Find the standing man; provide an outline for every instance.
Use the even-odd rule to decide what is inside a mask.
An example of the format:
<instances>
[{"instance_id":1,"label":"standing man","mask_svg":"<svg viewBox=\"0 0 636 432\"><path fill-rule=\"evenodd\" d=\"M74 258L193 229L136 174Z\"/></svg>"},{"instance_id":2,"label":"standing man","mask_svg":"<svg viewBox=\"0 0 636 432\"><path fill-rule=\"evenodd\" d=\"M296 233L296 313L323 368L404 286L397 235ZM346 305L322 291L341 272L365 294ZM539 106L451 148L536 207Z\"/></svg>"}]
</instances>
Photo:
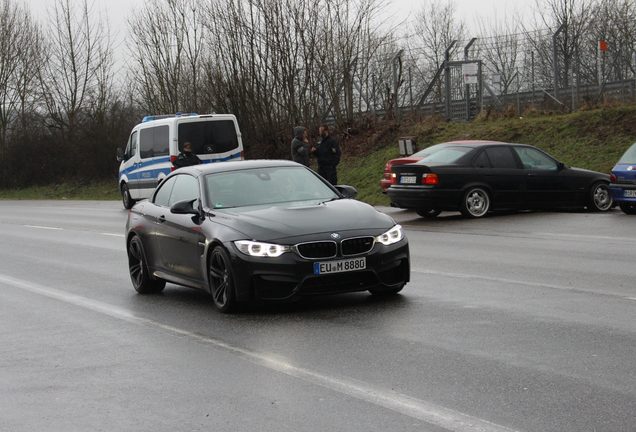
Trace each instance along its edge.
<instances>
[{"instance_id":1,"label":"standing man","mask_svg":"<svg viewBox=\"0 0 636 432\"><path fill-rule=\"evenodd\" d=\"M308 139L307 134L307 129L302 126L298 126L293 128L293 139L291 145L291 154L292 160L296 162L304 165L309 167L310 163L309 158L309 152L310 152Z\"/></svg>"},{"instance_id":2,"label":"standing man","mask_svg":"<svg viewBox=\"0 0 636 432\"><path fill-rule=\"evenodd\" d=\"M318 164L318 173L333 185L337 185L337 166L339 163L341 155L341 150L336 140L330 136L328 125L324 124L319 127L319 135L321 136L321 140L312 151L316 156Z\"/></svg>"},{"instance_id":3,"label":"standing man","mask_svg":"<svg viewBox=\"0 0 636 432\"><path fill-rule=\"evenodd\" d=\"M185 142L181 152L173 163L174 167L178 168L200 164L201 160L192 152L192 146L190 142Z\"/></svg>"}]
</instances>

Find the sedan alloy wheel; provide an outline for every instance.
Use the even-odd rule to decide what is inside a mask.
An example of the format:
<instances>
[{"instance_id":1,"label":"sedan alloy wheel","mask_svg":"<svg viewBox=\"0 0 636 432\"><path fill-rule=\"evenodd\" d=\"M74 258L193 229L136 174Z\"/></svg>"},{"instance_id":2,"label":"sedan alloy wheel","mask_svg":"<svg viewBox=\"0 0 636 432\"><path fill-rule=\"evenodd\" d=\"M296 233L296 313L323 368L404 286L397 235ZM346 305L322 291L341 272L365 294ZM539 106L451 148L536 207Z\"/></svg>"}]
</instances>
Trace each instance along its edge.
<instances>
[{"instance_id":1,"label":"sedan alloy wheel","mask_svg":"<svg viewBox=\"0 0 636 432\"><path fill-rule=\"evenodd\" d=\"M142 241L136 234L130 241L128 245L128 250L129 272L133 286L138 293L143 294L151 294L161 292L165 286L165 281L163 280L153 278L150 274L147 264Z\"/></svg>"},{"instance_id":2,"label":"sedan alloy wheel","mask_svg":"<svg viewBox=\"0 0 636 432\"><path fill-rule=\"evenodd\" d=\"M213 249L209 259L209 280L211 293L216 307L223 312L230 312L234 307L235 300L234 287L234 279L230 259L227 253L220 245Z\"/></svg>"},{"instance_id":3,"label":"sedan alloy wheel","mask_svg":"<svg viewBox=\"0 0 636 432\"><path fill-rule=\"evenodd\" d=\"M465 216L473 218L478 218L486 215L490 208L490 198L488 192L482 188L479 187L475 187L468 190L464 196L460 209L461 213Z\"/></svg>"},{"instance_id":4,"label":"sedan alloy wheel","mask_svg":"<svg viewBox=\"0 0 636 432\"><path fill-rule=\"evenodd\" d=\"M612 206L613 202L612 198L610 194L609 187L606 183L598 182L593 185L591 189L591 194L590 209L593 211L605 211L609 210Z\"/></svg>"}]
</instances>

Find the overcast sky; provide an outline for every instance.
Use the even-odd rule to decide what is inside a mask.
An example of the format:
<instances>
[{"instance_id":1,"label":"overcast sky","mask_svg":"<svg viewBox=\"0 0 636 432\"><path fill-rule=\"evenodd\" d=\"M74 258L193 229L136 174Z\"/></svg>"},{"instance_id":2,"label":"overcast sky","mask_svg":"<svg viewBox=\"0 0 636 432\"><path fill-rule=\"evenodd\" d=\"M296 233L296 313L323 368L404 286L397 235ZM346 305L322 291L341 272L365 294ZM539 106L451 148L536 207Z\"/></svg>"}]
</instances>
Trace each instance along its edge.
<instances>
[{"instance_id":1,"label":"overcast sky","mask_svg":"<svg viewBox=\"0 0 636 432\"><path fill-rule=\"evenodd\" d=\"M455 0L458 16L466 22L469 28L475 28L475 22L477 18L487 18L492 15L496 15L498 19L509 19L518 14L529 16L534 8L534 0ZM127 19L135 8L140 8L146 0L94 0L96 9L105 13L109 19L111 30L122 38L127 30ZM386 0L389 5L385 10L385 14L397 22L409 21L415 12L425 4L425 0ZM28 5L36 17L42 18L46 16L47 8L51 7L55 0L16 0Z\"/></svg>"}]
</instances>

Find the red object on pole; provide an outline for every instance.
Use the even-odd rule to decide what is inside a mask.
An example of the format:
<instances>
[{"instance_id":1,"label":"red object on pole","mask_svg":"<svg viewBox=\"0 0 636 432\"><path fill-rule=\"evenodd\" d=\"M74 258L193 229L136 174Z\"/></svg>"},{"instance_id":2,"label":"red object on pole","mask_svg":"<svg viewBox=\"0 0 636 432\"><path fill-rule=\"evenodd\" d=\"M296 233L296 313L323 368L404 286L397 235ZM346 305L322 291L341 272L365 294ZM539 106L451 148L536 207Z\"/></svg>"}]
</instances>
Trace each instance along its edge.
<instances>
[{"instance_id":1,"label":"red object on pole","mask_svg":"<svg viewBox=\"0 0 636 432\"><path fill-rule=\"evenodd\" d=\"M604 52L608 51L608 44L606 40L601 40L603 39L599 40L598 46L600 51Z\"/></svg>"}]
</instances>

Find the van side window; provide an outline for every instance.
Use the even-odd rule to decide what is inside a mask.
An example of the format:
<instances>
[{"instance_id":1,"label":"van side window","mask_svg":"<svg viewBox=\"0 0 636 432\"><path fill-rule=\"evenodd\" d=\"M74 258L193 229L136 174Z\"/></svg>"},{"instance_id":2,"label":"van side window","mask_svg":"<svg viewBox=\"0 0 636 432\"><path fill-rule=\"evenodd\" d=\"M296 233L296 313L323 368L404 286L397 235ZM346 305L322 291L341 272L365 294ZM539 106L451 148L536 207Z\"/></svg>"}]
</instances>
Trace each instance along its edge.
<instances>
[{"instance_id":1,"label":"van side window","mask_svg":"<svg viewBox=\"0 0 636 432\"><path fill-rule=\"evenodd\" d=\"M141 148L140 155L142 159L158 156L164 156L169 154L169 126L167 125L143 129L140 131L141 137Z\"/></svg>"},{"instance_id":2,"label":"van side window","mask_svg":"<svg viewBox=\"0 0 636 432\"><path fill-rule=\"evenodd\" d=\"M136 154L138 135L136 131L131 134L124 153L124 160L128 160Z\"/></svg>"},{"instance_id":3,"label":"van side window","mask_svg":"<svg viewBox=\"0 0 636 432\"><path fill-rule=\"evenodd\" d=\"M179 150L182 150L183 143L190 142L193 148L194 154L213 154L224 153L236 149L239 144L235 123L230 120L213 120L211 121L187 122L180 123L178 127L179 145Z\"/></svg>"}]
</instances>

